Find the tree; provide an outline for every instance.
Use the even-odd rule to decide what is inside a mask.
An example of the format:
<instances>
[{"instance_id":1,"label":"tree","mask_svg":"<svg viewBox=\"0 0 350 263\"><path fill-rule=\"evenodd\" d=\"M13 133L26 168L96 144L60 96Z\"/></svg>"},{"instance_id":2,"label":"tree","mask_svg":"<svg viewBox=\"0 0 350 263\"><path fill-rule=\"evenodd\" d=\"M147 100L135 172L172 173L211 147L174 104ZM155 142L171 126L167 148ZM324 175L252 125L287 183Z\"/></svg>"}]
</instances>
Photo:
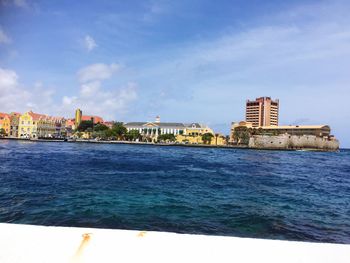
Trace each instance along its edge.
<instances>
[{"instance_id":1,"label":"tree","mask_svg":"<svg viewBox=\"0 0 350 263\"><path fill-rule=\"evenodd\" d=\"M202 140L204 144L210 144L212 139L214 136L212 133L204 133L202 136Z\"/></svg>"},{"instance_id":2,"label":"tree","mask_svg":"<svg viewBox=\"0 0 350 263\"><path fill-rule=\"evenodd\" d=\"M87 121L82 121L78 127L77 129L79 132L83 132L87 130L89 128L91 128L92 131L93 126L93 122L90 120L85 120Z\"/></svg>"},{"instance_id":3,"label":"tree","mask_svg":"<svg viewBox=\"0 0 350 263\"><path fill-rule=\"evenodd\" d=\"M100 131L104 131L109 129L109 127L103 124L99 123L94 126L94 131L98 132Z\"/></svg>"},{"instance_id":4,"label":"tree","mask_svg":"<svg viewBox=\"0 0 350 263\"><path fill-rule=\"evenodd\" d=\"M164 142L168 141L172 142L176 141L176 138L174 134L161 134L163 135L159 135L157 139L158 141L162 141Z\"/></svg>"},{"instance_id":5,"label":"tree","mask_svg":"<svg viewBox=\"0 0 350 263\"><path fill-rule=\"evenodd\" d=\"M114 137L112 136L116 136L112 129L110 129L100 132L102 133L102 137L105 139L108 139Z\"/></svg>"},{"instance_id":6,"label":"tree","mask_svg":"<svg viewBox=\"0 0 350 263\"><path fill-rule=\"evenodd\" d=\"M234 138L237 142L239 144L246 144L246 146L249 142L249 139L251 135L248 128L244 126L240 127L236 127L234 130Z\"/></svg>"},{"instance_id":7,"label":"tree","mask_svg":"<svg viewBox=\"0 0 350 263\"><path fill-rule=\"evenodd\" d=\"M118 122L117 122L113 124L112 129L113 134L119 139L123 139L126 133L127 133L127 128L122 124L124 123Z\"/></svg>"},{"instance_id":8,"label":"tree","mask_svg":"<svg viewBox=\"0 0 350 263\"><path fill-rule=\"evenodd\" d=\"M7 134L5 130L6 129L1 128L0 131L0 137L5 137Z\"/></svg>"},{"instance_id":9,"label":"tree","mask_svg":"<svg viewBox=\"0 0 350 263\"><path fill-rule=\"evenodd\" d=\"M131 131L127 132L125 136L127 140L136 141L134 140L139 139L141 138L141 134L140 134L139 130L129 130Z\"/></svg>"}]
</instances>

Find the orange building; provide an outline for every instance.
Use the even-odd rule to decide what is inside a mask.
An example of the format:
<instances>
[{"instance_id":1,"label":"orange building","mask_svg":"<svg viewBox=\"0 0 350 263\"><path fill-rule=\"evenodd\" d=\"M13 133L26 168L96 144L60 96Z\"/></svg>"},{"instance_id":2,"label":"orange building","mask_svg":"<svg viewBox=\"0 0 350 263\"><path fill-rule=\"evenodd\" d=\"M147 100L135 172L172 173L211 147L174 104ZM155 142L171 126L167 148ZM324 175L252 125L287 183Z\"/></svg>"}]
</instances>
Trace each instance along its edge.
<instances>
[{"instance_id":1,"label":"orange building","mask_svg":"<svg viewBox=\"0 0 350 263\"><path fill-rule=\"evenodd\" d=\"M279 100L273 100L269 97L260 97L253 101L247 100L246 103L246 122L249 122L253 124L253 127L272 126L278 126L279 108Z\"/></svg>"},{"instance_id":2,"label":"orange building","mask_svg":"<svg viewBox=\"0 0 350 263\"><path fill-rule=\"evenodd\" d=\"M6 113L0 113L0 129L4 129L4 130L7 136L8 135L10 134L10 115Z\"/></svg>"}]
</instances>

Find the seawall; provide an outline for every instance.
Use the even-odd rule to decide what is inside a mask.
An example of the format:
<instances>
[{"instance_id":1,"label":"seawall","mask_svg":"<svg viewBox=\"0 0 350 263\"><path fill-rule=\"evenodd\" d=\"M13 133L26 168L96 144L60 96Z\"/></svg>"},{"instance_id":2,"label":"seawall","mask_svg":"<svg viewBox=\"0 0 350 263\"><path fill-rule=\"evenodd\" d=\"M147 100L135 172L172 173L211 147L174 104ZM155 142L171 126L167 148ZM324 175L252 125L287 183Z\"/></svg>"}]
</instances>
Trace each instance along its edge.
<instances>
[{"instance_id":1,"label":"seawall","mask_svg":"<svg viewBox=\"0 0 350 263\"><path fill-rule=\"evenodd\" d=\"M330 140L326 138L318 137L311 135L304 135L300 136L292 135L280 135L276 136L260 135L255 135L250 138L249 143L249 148L264 149L288 149L292 150L301 149L320 150L325 151L335 151L339 150L339 141L335 139Z\"/></svg>"}]
</instances>

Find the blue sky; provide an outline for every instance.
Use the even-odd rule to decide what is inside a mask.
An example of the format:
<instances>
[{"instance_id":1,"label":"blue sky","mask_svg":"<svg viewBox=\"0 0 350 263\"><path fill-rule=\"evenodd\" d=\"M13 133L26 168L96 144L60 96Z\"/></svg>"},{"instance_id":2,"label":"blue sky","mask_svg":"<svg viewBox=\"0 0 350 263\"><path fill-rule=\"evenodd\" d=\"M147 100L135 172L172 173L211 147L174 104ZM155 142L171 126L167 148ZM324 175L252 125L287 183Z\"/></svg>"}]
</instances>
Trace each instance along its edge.
<instances>
[{"instance_id":1,"label":"blue sky","mask_svg":"<svg viewBox=\"0 0 350 263\"><path fill-rule=\"evenodd\" d=\"M350 1L212 1L208 0L178 1L157 0L151 1L50 1L0 0L0 111L26 111L31 109L36 112L72 117L76 107L80 107L85 114L96 114L108 119L122 121L151 121L159 114L162 121L177 121L206 123L218 131L228 134L230 122L244 120L245 100L263 96L269 96L280 99L280 124L329 124L343 147L350 147L350 25Z\"/></svg>"}]
</instances>

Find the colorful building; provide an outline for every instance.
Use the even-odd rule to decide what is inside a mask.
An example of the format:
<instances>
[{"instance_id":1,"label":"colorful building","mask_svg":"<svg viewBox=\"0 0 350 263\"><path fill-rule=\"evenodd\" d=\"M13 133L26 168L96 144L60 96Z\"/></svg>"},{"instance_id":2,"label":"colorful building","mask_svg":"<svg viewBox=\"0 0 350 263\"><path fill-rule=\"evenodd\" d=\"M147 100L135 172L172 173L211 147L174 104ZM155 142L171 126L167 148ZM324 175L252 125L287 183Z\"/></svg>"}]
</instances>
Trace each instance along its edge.
<instances>
[{"instance_id":1,"label":"colorful building","mask_svg":"<svg viewBox=\"0 0 350 263\"><path fill-rule=\"evenodd\" d=\"M19 120L18 133L18 138L29 138L33 139L42 138L51 138L55 137L56 133L56 118L52 117L42 114L35 113L31 111L29 111L20 116Z\"/></svg>"},{"instance_id":2,"label":"colorful building","mask_svg":"<svg viewBox=\"0 0 350 263\"><path fill-rule=\"evenodd\" d=\"M124 125L127 129L127 131L136 130L144 137L152 141L157 141L158 136L166 134L172 134L176 137L176 141L180 143L201 144L203 143L202 138L202 134L209 133L213 135L213 138L215 138L215 135L212 129L205 125L197 123L185 123L165 122L161 122L159 115L154 122L133 122L125 123ZM224 144L223 140L224 136L218 134L217 138L213 139L211 143L218 143L218 145Z\"/></svg>"},{"instance_id":3,"label":"colorful building","mask_svg":"<svg viewBox=\"0 0 350 263\"><path fill-rule=\"evenodd\" d=\"M20 113L12 112L10 115L10 134L8 136L11 138L17 138L18 136L19 123L19 119L21 115Z\"/></svg>"},{"instance_id":4,"label":"colorful building","mask_svg":"<svg viewBox=\"0 0 350 263\"><path fill-rule=\"evenodd\" d=\"M8 136L10 133L10 126L11 128L10 122L11 124L10 119L10 115L6 113L0 113L0 129L3 129L4 130L6 134L5 136Z\"/></svg>"},{"instance_id":5,"label":"colorful building","mask_svg":"<svg viewBox=\"0 0 350 263\"><path fill-rule=\"evenodd\" d=\"M77 109L75 113L75 126L76 128L79 127L80 124L82 120L82 111L79 109Z\"/></svg>"},{"instance_id":6,"label":"colorful building","mask_svg":"<svg viewBox=\"0 0 350 263\"><path fill-rule=\"evenodd\" d=\"M55 130L54 137L57 138L62 138L66 136L67 135L66 126L66 122L67 120L63 117L51 117L52 121L54 121L55 125Z\"/></svg>"}]
</instances>

